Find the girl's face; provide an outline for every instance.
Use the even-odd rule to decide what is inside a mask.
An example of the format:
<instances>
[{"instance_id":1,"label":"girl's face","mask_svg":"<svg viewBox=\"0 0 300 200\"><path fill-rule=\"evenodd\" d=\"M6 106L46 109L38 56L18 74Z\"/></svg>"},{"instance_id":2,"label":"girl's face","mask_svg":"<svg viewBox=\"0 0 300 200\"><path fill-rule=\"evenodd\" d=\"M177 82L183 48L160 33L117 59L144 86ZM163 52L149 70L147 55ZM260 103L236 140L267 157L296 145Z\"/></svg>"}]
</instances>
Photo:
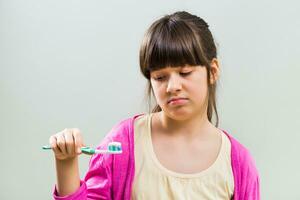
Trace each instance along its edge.
<instances>
[{"instance_id":1,"label":"girl's face","mask_svg":"<svg viewBox=\"0 0 300 200\"><path fill-rule=\"evenodd\" d=\"M197 114L201 114L205 113L206 117L206 99L208 90L207 79L207 74L206 67L202 66L191 66L187 65L182 67L176 67L174 68L168 67L151 72L150 79L153 90L157 103L161 107L163 112L169 117L176 120L182 120L187 119Z\"/></svg>"}]
</instances>

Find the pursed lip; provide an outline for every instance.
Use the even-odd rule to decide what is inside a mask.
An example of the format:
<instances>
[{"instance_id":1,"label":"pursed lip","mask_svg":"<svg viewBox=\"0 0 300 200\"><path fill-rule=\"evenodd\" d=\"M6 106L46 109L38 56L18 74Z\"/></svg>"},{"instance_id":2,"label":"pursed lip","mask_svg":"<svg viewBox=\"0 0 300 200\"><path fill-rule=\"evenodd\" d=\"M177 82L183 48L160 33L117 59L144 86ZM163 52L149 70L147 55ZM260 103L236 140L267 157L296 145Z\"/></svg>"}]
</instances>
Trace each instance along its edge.
<instances>
[{"instance_id":1,"label":"pursed lip","mask_svg":"<svg viewBox=\"0 0 300 200\"><path fill-rule=\"evenodd\" d=\"M171 103L172 101L181 100L187 100L189 98L178 97L176 98L172 98L168 100L168 103Z\"/></svg>"}]
</instances>

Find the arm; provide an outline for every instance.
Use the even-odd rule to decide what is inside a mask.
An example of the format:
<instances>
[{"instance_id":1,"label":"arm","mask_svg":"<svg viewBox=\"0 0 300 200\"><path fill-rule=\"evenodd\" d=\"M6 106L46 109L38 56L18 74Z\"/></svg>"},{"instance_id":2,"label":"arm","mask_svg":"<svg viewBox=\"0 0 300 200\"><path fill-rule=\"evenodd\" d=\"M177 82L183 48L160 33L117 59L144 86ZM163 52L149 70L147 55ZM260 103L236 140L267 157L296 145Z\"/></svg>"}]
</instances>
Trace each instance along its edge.
<instances>
[{"instance_id":1,"label":"arm","mask_svg":"<svg viewBox=\"0 0 300 200\"><path fill-rule=\"evenodd\" d=\"M58 184L54 189L53 196L55 200L108 200L112 199L111 196L111 173L108 167L104 161L104 155L98 154L91 157L88 170L86 174L84 179L79 182L80 186L74 192L67 195L63 196L58 193Z\"/></svg>"},{"instance_id":2,"label":"arm","mask_svg":"<svg viewBox=\"0 0 300 200\"><path fill-rule=\"evenodd\" d=\"M50 137L49 141L53 150L55 154L56 169L57 179L57 183L53 195L54 199L76 200L93 199L110 199L110 185L106 184L108 181L106 180L111 177L107 173L107 168L104 163L103 155L98 154L91 158L90 167L85 180L80 180L78 162L78 157L81 153L81 147L84 146L81 134L79 129L66 129Z\"/></svg>"},{"instance_id":3,"label":"arm","mask_svg":"<svg viewBox=\"0 0 300 200\"><path fill-rule=\"evenodd\" d=\"M260 180L259 173L255 164L255 162L252 156L248 150L246 150L242 162L243 163L242 168L241 178L242 180L240 198L246 200L260 200Z\"/></svg>"},{"instance_id":4,"label":"arm","mask_svg":"<svg viewBox=\"0 0 300 200\"><path fill-rule=\"evenodd\" d=\"M65 196L69 194L74 193L80 186L80 181L78 165L78 156L74 158L65 160L61 160L55 159L56 164L57 184L57 193L61 196Z\"/></svg>"},{"instance_id":5,"label":"arm","mask_svg":"<svg viewBox=\"0 0 300 200\"><path fill-rule=\"evenodd\" d=\"M128 128L128 124L132 122L130 118L122 121L114 126L111 130L102 141L100 145L98 145L97 149L102 149L102 147L106 148L109 142L114 141L118 141L122 142L123 155L95 154L91 158L89 164L89 168L83 180L80 180L79 187L76 191L72 193L65 196L59 196L57 187L54 188L53 197L57 200L87 200L85 199L94 200L129 199L130 192L130 188L126 184L128 181L128 164L134 162L129 160L129 155ZM78 169L74 170L77 171L74 175L74 171L71 173L66 173L71 175L77 176ZM75 184L78 184L78 179L74 177ZM70 191L77 187L78 185L73 186L74 188L70 188L69 192ZM61 173L65 173L69 170L62 170ZM133 174L132 170L130 174ZM61 182L64 182L63 178ZM115 184L112 184L113 180ZM59 181L57 186L60 184ZM56 173L60 173L59 171Z\"/></svg>"},{"instance_id":6,"label":"arm","mask_svg":"<svg viewBox=\"0 0 300 200\"><path fill-rule=\"evenodd\" d=\"M244 195L241 195L242 198L240 199L249 200L260 200L260 182L259 175L249 171L247 177L248 175L247 179L245 176L245 190L243 194Z\"/></svg>"}]
</instances>

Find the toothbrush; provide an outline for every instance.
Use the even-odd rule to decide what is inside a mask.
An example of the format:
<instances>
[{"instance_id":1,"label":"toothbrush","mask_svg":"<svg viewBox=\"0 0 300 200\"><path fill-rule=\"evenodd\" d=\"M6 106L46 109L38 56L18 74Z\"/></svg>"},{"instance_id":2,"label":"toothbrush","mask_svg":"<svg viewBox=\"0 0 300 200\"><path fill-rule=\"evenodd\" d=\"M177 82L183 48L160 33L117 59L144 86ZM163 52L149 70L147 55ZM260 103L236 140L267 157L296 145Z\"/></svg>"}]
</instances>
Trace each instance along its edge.
<instances>
[{"instance_id":1,"label":"toothbrush","mask_svg":"<svg viewBox=\"0 0 300 200\"><path fill-rule=\"evenodd\" d=\"M102 150L104 149L96 149L89 147L82 147L81 149L82 153L91 154L121 154L122 152L121 143L119 142L110 142L108 145L108 149ZM51 146L47 145L46 145L41 148L44 150L48 150L52 149Z\"/></svg>"}]
</instances>

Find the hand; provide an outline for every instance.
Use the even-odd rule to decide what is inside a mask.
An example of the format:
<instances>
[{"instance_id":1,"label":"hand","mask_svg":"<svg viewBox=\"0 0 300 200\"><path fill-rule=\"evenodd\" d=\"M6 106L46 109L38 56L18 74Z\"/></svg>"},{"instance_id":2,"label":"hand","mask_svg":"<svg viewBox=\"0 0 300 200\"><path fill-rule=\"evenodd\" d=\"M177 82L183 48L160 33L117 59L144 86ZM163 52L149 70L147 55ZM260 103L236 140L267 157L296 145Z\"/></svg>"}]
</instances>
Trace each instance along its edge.
<instances>
[{"instance_id":1,"label":"hand","mask_svg":"<svg viewBox=\"0 0 300 200\"><path fill-rule=\"evenodd\" d=\"M80 130L76 128L71 128L73 129L66 129L51 136L50 136L49 140L50 146L51 146L57 160L65 160L75 158L79 155L81 154L81 147L85 146L83 142L82 136Z\"/></svg>"}]
</instances>

